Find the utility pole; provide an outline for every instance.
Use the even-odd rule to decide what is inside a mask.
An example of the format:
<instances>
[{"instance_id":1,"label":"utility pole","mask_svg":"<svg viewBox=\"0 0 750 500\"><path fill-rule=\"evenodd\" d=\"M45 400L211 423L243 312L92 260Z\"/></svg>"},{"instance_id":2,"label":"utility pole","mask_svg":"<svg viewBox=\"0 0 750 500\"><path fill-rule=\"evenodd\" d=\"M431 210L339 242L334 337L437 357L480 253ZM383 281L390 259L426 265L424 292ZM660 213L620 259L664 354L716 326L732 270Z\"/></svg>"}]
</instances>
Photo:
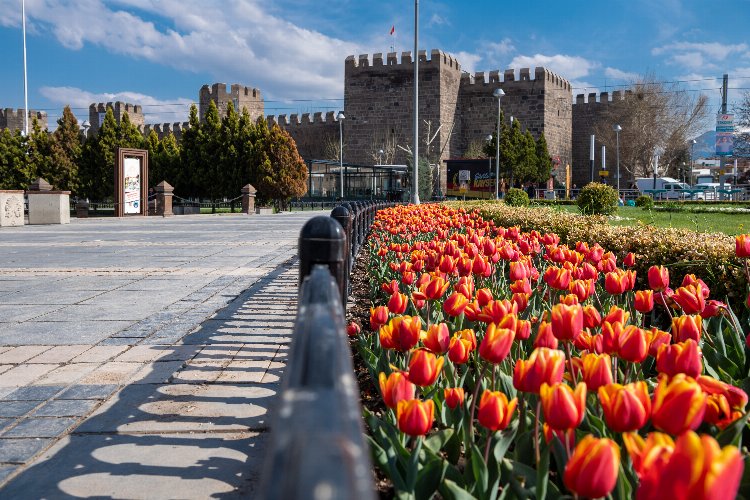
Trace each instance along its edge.
<instances>
[{"instance_id":1,"label":"utility pole","mask_svg":"<svg viewBox=\"0 0 750 500\"><path fill-rule=\"evenodd\" d=\"M721 113L726 115L727 111L728 89L728 74L724 74L723 77L722 94L722 98Z\"/></svg>"},{"instance_id":2,"label":"utility pole","mask_svg":"<svg viewBox=\"0 0 750 500\"><path fill-rule=\"evenodd\" d=\"M24 106L25 104L24 113L24 136L28 137L29 133L28 115L29 117L28 101L27 69L26 40L26 27L25 4L25 0L22 0L22 20L23 42L23 54L24 76Z\"/></svg>"},{"instance_id":3,"label":"utility pole","mask_svg":"<svg viewBox=\"0 0 750 500\"><path fill-rule=\"evenodd\" d=\"M419 114L418 107L419 103L418 92L419 63L418 40L418 0L415 0L414 25L414 144L413 167L413 190L412 203L416 205L420 204L419 194L418 190L419 186L418 178L419 158Z\"/></svg>"}]
</instances>

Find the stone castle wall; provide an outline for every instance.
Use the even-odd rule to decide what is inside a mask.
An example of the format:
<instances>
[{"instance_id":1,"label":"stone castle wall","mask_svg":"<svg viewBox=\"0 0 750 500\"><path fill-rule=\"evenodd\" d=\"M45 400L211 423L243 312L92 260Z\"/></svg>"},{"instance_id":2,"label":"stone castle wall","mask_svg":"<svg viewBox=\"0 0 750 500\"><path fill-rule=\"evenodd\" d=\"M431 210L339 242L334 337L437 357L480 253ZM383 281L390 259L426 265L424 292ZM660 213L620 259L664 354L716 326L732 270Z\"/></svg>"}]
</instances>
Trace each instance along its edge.
<instances>
[{"instance_id":1,"label":"stone castle wall","mask_svg":"<svg viewBox=\"0 0 750 500\"><path fill-rule=\"evenodd\" d=\"M152 130L157 134L160 141L170 134L174 135L176 140L180 141L182 138L183 131L189 129L189 122L177 122L173 123L153 124L147 124L140 128L143 135L147 138Z\"/></svg>"},{"instance_id":2,"label":"stone castle wall","mask_svg":"<svg viewBox=\"0 0 750 500\"><path fill-rule=\"evenodd\" d=\"M590 156L590 136L595 133L595 129L606 120L612 105L624 99L628 92L614 91L611 96L608 92L597 93L589 93L588 98L583 94L577 94L572 115L573 141L572 183L580 188L591 181ZM594 158L594 181L599 181L598 173L601 168L601 142L595 137ZM607 153L609 157L608 164L612 164L616 151L611 151ZM625 176L623 172L623 179L620 184L624 185ZM614 123L605 125L612 126Z\"/></svg>"},{"instance_id":3,"label":"stone castle wall","mask_svg":"<svg viewBox=\"0 0 750 500\"><path fill-rule=\"evenodd\" d=\"M289 118L285 115L274 116L270 114L267 118L269 126L276 124L288 132L295 142L299 153L304 160L319 159L327 159L327 149L332 143L337 150L339 146L339 124L335 117L335 113L331 111L324 115L320 112L313 114L312 119L309 113L302 114L301 121L297 114L292 114Z\"/></svg>"},{"instance_id":4,"label":"stone castle wall","mask_svg":"<svg viewBox=\"0 0 750 500\"><path fill-rule=\"evenodd\" d=\"M96 134L103 123L107 108L112 108L115 120L119 125L124 114L127 112L130 122L140 129L144 126L145 121L141 105L126 103L119 101L115 102L99 103L92 103L89 107L89 119L90 127L89 134Z\"/></svg>"},{"instance_id":5,"label":"stone castle wall","mask_svg":"<svg viewBox=\"0 0 750 500\"><path fill-rule=\"evenodd\" d=\"M199 116L201 121L205 121L205 115L208 110L211 101L214 101L221 117L226 116L227 108L228 103L232 102L236 112L240 113L244 107L247 110L253 122L264 115L264 103L260 89L248 87L238 84L233 84L229 86L225 84L215 83L210 87L207 85L202 86L199 92Z\"/></svg>"},{"instance_id":6,"label":"stone castle wall","mask_svg":"<svg viewBox=\"0 0 750 500\"><path fill-rule=\"evenodd\" d=\"M0 109L0 130L8 128L12 132L19 130L24 131L24 109L18 109L6 108L4 109ZM47 113L43 111L28 110L28 123L30 133L32 128L33 119L36 118L39 125L42 129L48 129L48 120Z\"/></svg>"}]
</instances>

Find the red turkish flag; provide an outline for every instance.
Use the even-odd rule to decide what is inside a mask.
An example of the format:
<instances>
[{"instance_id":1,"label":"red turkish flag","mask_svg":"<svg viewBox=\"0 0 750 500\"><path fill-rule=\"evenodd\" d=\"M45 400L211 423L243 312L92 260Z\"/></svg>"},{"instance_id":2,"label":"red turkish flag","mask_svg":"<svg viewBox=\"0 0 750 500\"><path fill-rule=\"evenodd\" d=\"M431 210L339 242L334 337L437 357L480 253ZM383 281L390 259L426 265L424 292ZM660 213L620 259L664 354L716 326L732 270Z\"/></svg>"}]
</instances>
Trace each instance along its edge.
<instances>
[{"instance_id":1,"label":"red turkish flag","mask_svg":"<svg viewBox=\"0 0 750 500\"><path fill-rule=\"evenodd\" d=\"M390 33L388 34L393 35L394 35L395 31L395 25L392 25L391 30L390 28Z\"/></svg>"}]
</instances>

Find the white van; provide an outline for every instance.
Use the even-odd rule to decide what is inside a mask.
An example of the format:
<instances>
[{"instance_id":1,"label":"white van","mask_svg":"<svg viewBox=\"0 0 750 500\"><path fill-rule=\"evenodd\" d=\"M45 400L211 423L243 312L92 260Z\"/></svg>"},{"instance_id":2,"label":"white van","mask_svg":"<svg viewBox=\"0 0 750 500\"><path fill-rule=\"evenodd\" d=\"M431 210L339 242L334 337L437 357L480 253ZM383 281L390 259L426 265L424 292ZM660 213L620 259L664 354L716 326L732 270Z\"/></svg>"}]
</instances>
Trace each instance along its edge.
<instances>
[{"instance_id":1,"label":"white van","mask_svg":"<svg viewBox=\"0 0 750 500\"><path fill-rule=\"evenodd\" d=\"M659 178L637 178L635 182L637 189L643 194L648 194L657 199L702 199L700 195L695 195L689 191L691 189L689 185L681 182L673 178L667 177ZM655 184L657 190L662 192L653 193Z\"/></svg>"}]
</instances>

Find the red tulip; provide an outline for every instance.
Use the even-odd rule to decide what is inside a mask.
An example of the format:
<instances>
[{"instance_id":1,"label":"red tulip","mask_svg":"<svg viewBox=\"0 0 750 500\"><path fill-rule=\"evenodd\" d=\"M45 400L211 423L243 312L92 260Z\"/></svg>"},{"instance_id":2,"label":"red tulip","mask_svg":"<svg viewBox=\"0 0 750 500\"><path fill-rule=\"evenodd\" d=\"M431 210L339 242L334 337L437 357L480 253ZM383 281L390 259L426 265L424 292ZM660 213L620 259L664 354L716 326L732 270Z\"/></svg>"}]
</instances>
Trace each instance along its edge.
<instances>
[{"instance_id":1,"label":"red tulip","mask_svg":"<svg viewBox=\"0 0 750 500\"><path fill-rule=\"evenodd\" d=\"M567 290L569 286L571 277L569 270L564 268L558 268L554 266L549 266L544 273L544 281L551 287L560 290Z\"/></svg>"},{"instance_id":2,"label":"red tulip","mask_svg":"<svg viewBox=\"0 0 750 500\"><path fill-rule=\"evenodd\" d=\"M625 432L639 430L646 424L651 412L651 402L648 392L648 388L644 380L626 385L612 384L598 388L599 398L607 425L610 429L616 432Z\"/></svg>"},{"instance_id":3,"label":"red tulip","mask_svg":"<svg viewBox=\"0 0 750 500\"><path fill-rule=\"evenodd\" d=\"M586 409L586 384L582 382L578 384L574 390L564 383L559 383L552 385L542 384L540 388L540 398L546 423L553 429L558 430L563 430L577 427L582 421L585 415Z\"/></svg>"},{"instance_id":4,"label":"red tulip","mask_svg":"<svg viewBox=\"0 0 750 500\"><path fill-rule=\"evenodd\" d=\"M427 299L432 300L436 300L442 297L448 288L450 283L438 275L429 281L424 287L424 293Z\"/></svg>"},{"instance_id":5,"label":"red tulip","mask_svg":"<svg viewBox=\"0 0 750 500\"><path fill-rule=\"evenodd\" d=\"M655 291L662 291L669 287L669 270L662 266L652 266L648 271L648 279L650 288Z\"/></svg>"},{"instance_id":6,"label":"red tulip","mask_svg":"<svg viewBox=\"0 0 750 500\"><path fill-rule=\"evenodd\" d=\"M379 306L370 309L370 329L373 331L377 331L379 327L387 323L389 315L389 311L387 306Z\"/></svg>"},{"instance_id":7,"label":"red tulip","mask_svg":"<svg viewBox=\"0 0 750 500\"><path fill-rule=\"evenodd\" d=\"M589 328L595 328L601 325L602 320L601 316L598 311L595 307L591 305L583 306L584 322L584 327Z\"/></svg>"},{"instance_id":8,"label":"red tulip","mask_svg":"<svg viewBox=\"0 0 750 500\"><path fill-rule=\"evenodd\" d=\"M699 376L703 370L702 361L702 354L699 346L694 340L689 339L683 342L670 345L663 345L658 349L656 366L658 372L671 376L681 373L694 378Z\"/></svg>"},{"instance_id":9,"label":"red tulip","mask_svg":"<svg viewBox=\"0 0 750 500\"><path fill-rule=\"evenodd\" d=\"M601 387L612 383L613 379L611 369L611 357L607 354L588 353L582 359L582 364L583 380L591 391L596 391Z\"/></svg>"},{"instance_id":10,"label":"red tulip","mask_svg":"<svg viewBox=\"0 0 750 500\"><path fill-rule=\"evenodd\" d=\"M681 287L676 290L672 298L682 309L687 314L697 314L702 312L705 307L705 300L701 285L697 284L698 285L690 285Z\"/></svg>"},{"instance_id":11,"label":"red tulip","mask_svg":"<svg viewBox=\"0 0 750 500\"><path fill-rule=\"evenodd\" d=\"M623 324L627 323L631 314L618 306L613 305L610 309L606 316L601 320L604 322L608 322L612 323L619 322Z\"/></svg>"},{"instance_id":12,"label":"red tulip","mask_svg":"<svg viewBox=\"0 0 750 500\"><path fill-rule=\"evenodd\" d=\"M451 340L449 345L448 356L451 361L456 364L464 364L469 361L469 357L473 349L469 340L456 336L454 336Z\"/></svg>"},{"instance_id":13,"label":"red tulip","mask_svg":"<svg viewBox=\"0 0 750 500\"><path fill-rule=\"evenodd\" d=\"M750 257L750 234L745 234L736 236L736 257L741 258L746 258Z\"/></svg>"},{"instance_id":14,"label":"red tulip","mask_svg":"<svg viewBox=\"0 0 750 500\"><path fill-rule=\"evenodd\" d=\"M388 309L391 313L396 314L402 314L405 312L408 305L408 301L407 296L398 292L394 292L391 297L388 303Z\"/></svg>"},{"instance_id":15,"label":"red tulip","mask_svg":"<svg viewBox=\"0 0 750 500\"><path fill-rule=\"evenodd\" d=\"M414 347L419 341L422 335L421 324L421 318L418 316L403 316L398 324L397 339L397 345L396 349L400 351L406 351Z\"/></svg>"},{"instance_id":16,"label":"red tulip","mask_svg":"<svg viewBox=\"0 0 750 500\"><path fill-rule=\"evenodd\" d=\"M531 321L527 320L518 320L516 325L515 334L515 338L519 340L525 340L529 339L531 332Z\"/></svg>"},{"instance_id":17,"label":"red tulip","mask_svg":"<svg viewBox=\"0 0 750 500\"><path fill-rule=\"evenodd\" d=\"M382 371L379 375L379 383L384 402L388 408L396 408L399 401L413 399L415 392L415 385L408 380L408 374L400 371L395 371L387 376Z\"/></svg>"},{"instance_id":18,"label":"red tulip","mask_svg":"<svg viewBox=\"0 0 750 500\"><path fill-rule=\"evenodd\" d=\"M633 325L627 325L624 329L618 340L618 356L626 361L637 363L643 362L648 354L648 347L647 336L645 331Z\"/></svg>"},{"instance_id":19,"label":"red tulip","mask_svg":"<svg viewBox=\"0 0 750 500\"><path fill-rule=\"evenodd\" d=\"M434 353L438 354L442 354L448 351L450 340L450 333L446 323L432 323L429 327L422 340L425 347Z\"/></svg>"},{"instance_id":20,"label":"red tulip","mask_svg":"<svg viewBox=\"0 0 750 500\"><path fill-rule=\"evenodd\" d=\"M688 430L695 430L702 422L706 406L706 396L695 380L683 374L677 374L670 379L666 376L662 375L654 392L652 402L652 420L654 427L673 435L678 435Z\"/></svg>"},{"instance_id":21,"label":"red tulip","mask_svg":"<svg viewBox=\"0 0 750 500\"><path fill-rule=\"evenodd\" d=\"M643 313L647 313L653 310L654 306L654 294L653 290L643 290L635 292L634 303L634 308L639 312Z\"/></svg>"},{"instance_id":22,"label":"red tulip","mask_svg":"<svg viewBox=\"0 0 750 500\"><path fill-rule=\"evenodd\" d=\"M464 389L460 387L455 388L448 388L444 389L444 396L446 404L449 408L454 409L458 406L463 405L464 400L465 396Z\"/></svg>"},{"instance_id":23,"label":"red tulip","mask_svg":"<svg viewBox=\"0 0 750 500\"><path fill-rule=\"evenodd\" d=\"M502 362L508 355L516 333L512 330L504 328L499 328L493 322L487 326L484 337L479 347L479 353L482 358L491 363L498 364Z\"/></svg>"},{"instance_id":24,"label":"red tulip","mask_svg":"<svg viewBox=\"0 0 750 500\"><path fill-rule=\"evenodd\" d=\"M697 378L696 380L701 387L704 393L709 394L719 394L725 396L731 408L744 411L745 407L748 402L748 395L740 388L723 382L706 375Z\"/></svg>"},{"instance_id":25,"label":"red tulip","mask_svg":"<svg viewBox=\"0 0 750 500\"><path fill-rule=\"evenodd\" d=\"M563 478L565 486L578 496L588 498L598 498L607 496L612 492L616 484L620 465L620 450L616 443L609 439L599 439L587 434L576 447L565 468Z\"/></svg>"},{"instance_id":26,"label":"red tulip","mask_svg":"<svg viewBox=\"0 0 750 500\"><path fill-rule=\"evenodd\" d=\"M557 304L552 308L551 321L552 331L556 338L563 341L575 339L581 332L583 328L583 308L579 305L568 306L564 304Z\"/></svg>"},{"instance_id":27,"label":"red tulip","mask_svg":"<svg viewBox=\"0 0 750 500\"><path fill-rule=\"evenodd\" d=\"M614 271L610 272L605 275L605 290L612 295L619 295L629 290L630 282L629 276L626 272L616 268Z\"/></svg>"},{"instance_id":28,"label":"red tulip","mask_svg":"<svg viewBox=\"0 0 750 500\"><path fill-rule=\"evenodd\" d=\"M673 341L678 343L690 339L695 340L697 343L700 339L702 331L702 318L699 316L684 315L682 316L677 316L672 319L672 328L671 332Z\"/></svg>"},{"instance_id":29,"label":"red tulip","mask_svg":"<svg viewBox=\"0 0 750 500\"><path fill-rule=\"evenodd\" d=\"M361 327L355 322L351 322L347 325L346 329L347 335L350 337L354 337L360 334L361 332Z\"/></svg>"},{"instance_id":30,"label":"red tulip","mask_svg":"<svg viewBox=\"0 0 750 500\"><path fill-rule=\"evenodd\" d=\"M659 347L666 344L670 344L671 340L671 335L654 327L654 328L647 332L648 336L649 348L649 355L655 358L657 357Z\"/></svg>"},{"instance_id":31,"label":"red tulip","mask_svg":"<svg viewBox=\"0 0 750 500\"><path fill-rule=\"evenodd\" d=\"M479 423L486 428L492 431L504 430L509 424L517 404L517 399L514 399L509 402L507 397L503 392L486 390L482 395L479 404L477 416Z\"/></svg>"},{"instance_id":32,"label":"red tulip","mask_svg":"<svg viewBox=\"0 0 750 500\"><path fill-rule=\"evenodd\" d=\"M517 360L514 368L513 383L516 389L524 392L534 393L538 393L542 384L546 383L550 385L561 382L563 378L565 357L563 351L541 347L535 349L527 360L521 359Z\"/></svg>"},{"instance_id":33,"label":"red tulip","mask_svg":"<svg viewBox=\"0 0 750 500\"><path fill-rule=\"evenodd\" d=\"M722 302L715 300L709 300L705 302L705 307L699 315L704 319L706 319L717 316L723 313L727 306ZM750 295L748 298L750 299Z\"/></svg>"},{"instance_id":34,"label":"red tulip","mask_svg":"<svg viewBox=\"0 0 750 500\"><path fill-rule=\"evenodd\" d=\"M425 349L414 349L411 354L409 364L409 380L418 386L425 387L434 384L442 369L444 358L435 356L433 353Z\"/></svg>"},{"instance_id":35,"label":"red tulip","mask_svg":"<svg viewBox=\"0 0 750 500\"><path fill-rule=\"evenodd\" d=\"M491 290L487 288L478 289L476 294L477 298L477 301L481 307L486 306L489 302L493 300L493 296Z\"/></svg>"},{"instance_id":36,"label":"red tulip","mask_svg":"<svg viewBox=\"0 0 750 500\"><path fill-rule=\"evenodd\" d=\"M626 267L631 267L635 266L636 261L635 256L632 252L629 252L625 257L623 260L623 265L628 266Z\"/></svg>"},{"instance_id":37,"label":"red tulip","mask_svg":"<svg viewBox=\"0 0 750 500\"><path fill-rule=\"evenodd\" d=\"M397 408L397 418L399 430L404 433L411 436L422 436L428 433L432 426L434 415L434 405L432 400L422 402L413 398L412 400L403 400L398 403Z\"/></svg>"},{"instance_id":38,"label":"red tulip","mask_svg":"<svg viewBox=\"0 0 750 500\"><path fill-rule=\"evenodd\" d=\"M453 292L445 301L443 305L444 311L449 315L454 317L458 316L463 313L464 310L469 303L469 298L468 300L464 294Z\"/></svg>"}]
</instances>

